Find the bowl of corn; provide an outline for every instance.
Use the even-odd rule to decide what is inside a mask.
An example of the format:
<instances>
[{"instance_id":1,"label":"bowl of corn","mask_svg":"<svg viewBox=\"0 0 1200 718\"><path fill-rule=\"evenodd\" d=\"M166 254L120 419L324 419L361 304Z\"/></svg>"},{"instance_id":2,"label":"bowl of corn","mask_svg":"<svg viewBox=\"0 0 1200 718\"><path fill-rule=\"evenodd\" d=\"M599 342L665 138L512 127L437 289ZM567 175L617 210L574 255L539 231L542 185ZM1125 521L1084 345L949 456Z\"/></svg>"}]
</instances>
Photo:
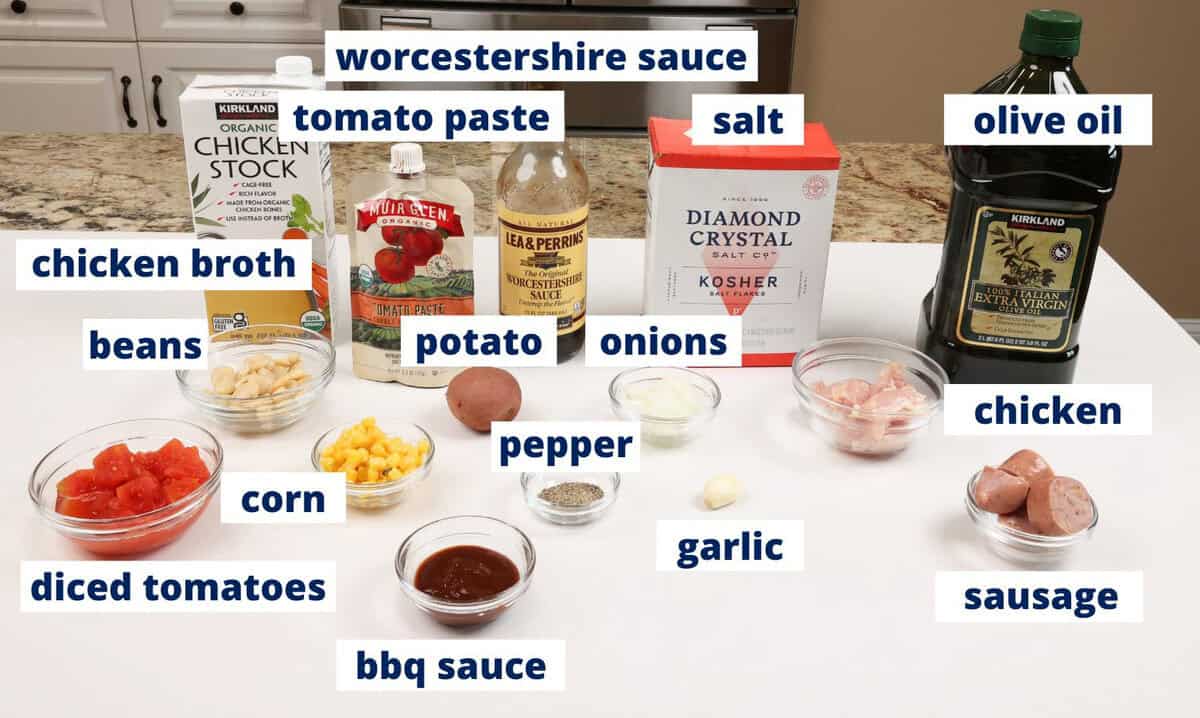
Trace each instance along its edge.
<instances>
[{"instance_id":1,"label":"bowl of corn","mask_svg":"<svg viewBox=\"0 0 1200 718\"><path fill-rule=\"evenodd\" d=\"M427 431L414 423L391 419L379 420L369 417L355 423L334 426L319 437L313 447L311 457L313 467L316 471L342 473L346 476L347 505L365 509L390 507L402 501L412 487L429 476L435 452L434 442Z\"/></svg>"}]
</instances>

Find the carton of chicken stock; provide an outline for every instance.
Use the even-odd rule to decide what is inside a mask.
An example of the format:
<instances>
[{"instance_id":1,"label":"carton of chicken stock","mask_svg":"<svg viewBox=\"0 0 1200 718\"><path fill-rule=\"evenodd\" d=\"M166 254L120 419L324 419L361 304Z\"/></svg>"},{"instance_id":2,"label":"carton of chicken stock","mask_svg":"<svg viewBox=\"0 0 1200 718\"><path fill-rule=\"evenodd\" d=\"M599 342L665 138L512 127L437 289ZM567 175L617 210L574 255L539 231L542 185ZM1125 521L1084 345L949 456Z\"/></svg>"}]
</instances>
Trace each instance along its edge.
<instances>
[{"instance_id":1,"label":"carton of chicken stock","mask_svg":"<svg viewBox=\"0 0 1200 718\"><path fill-rule=\"evenodd\" d=\"M328 262L333 246L335 225L330 150L326 143L282 141L278 136L278 92L288 89L322 89L324 81L311 73L311 62L302 57L280 58L275 75L197 76L182 94L180 104L190 196L196 234L199 239L292 239L312 243L312 290L254 291L205 291L210 333L263 324L297 325L331 336L331 322Z\"/></svg>"}]
</instances>

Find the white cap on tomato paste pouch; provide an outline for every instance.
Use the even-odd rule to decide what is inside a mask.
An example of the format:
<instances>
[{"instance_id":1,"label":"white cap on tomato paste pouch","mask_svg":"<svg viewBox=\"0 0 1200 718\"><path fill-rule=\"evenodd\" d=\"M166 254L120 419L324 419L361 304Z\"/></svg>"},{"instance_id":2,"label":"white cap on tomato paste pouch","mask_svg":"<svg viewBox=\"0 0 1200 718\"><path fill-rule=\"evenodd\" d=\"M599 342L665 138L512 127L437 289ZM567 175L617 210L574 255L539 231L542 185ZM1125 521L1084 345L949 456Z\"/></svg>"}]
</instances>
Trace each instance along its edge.
<instances>
[{"instance_id":1,"label":"white cap on tomato paste pouch","mask_svg":"<svg viewBox=\"0 0 1200 718\"><path fill-rule=\"evenodd\" d=\"M282 77L297 78L304 78L313 76L313 63L310 57L304 56L285 56L277 58L275 65L275 74Z\"/></svg>"},{"instance_id":2,"label":"white cap on tomato paste pouch","mask_svg":"<svg viewBox=\"0 0 1200 718\"><path fill-rule=\"evenodd\" d=\"M421 145L414 143L398 143L392 145L390 151L390 171L395 174L402 174L409 175L424 172L425 167Z\"/></svg>"}]
</instances>

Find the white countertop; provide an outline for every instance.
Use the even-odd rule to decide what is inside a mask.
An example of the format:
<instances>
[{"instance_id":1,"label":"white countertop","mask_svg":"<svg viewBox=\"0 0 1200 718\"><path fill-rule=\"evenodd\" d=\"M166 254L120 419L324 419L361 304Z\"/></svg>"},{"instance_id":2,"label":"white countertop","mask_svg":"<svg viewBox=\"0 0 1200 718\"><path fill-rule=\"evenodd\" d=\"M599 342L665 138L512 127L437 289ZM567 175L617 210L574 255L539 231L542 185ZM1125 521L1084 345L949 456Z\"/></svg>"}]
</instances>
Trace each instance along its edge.
<instances>
[{"instance_id":1,"label":"white countertop","mask_svg":"<svg viewBox=\"0 0 1200 718\"><path fill-rule=\"evenodd\" d=\"M887 460L856 459L828 447L800 423L787 368L712 370L726 398L707 436L682 450L644 449L641 474L627 476L612 513L595 525L568 529L540 522L523 505L516 477L488 472L488 439L471 433L448 415L443 392L361 381L352 376L348 347L339 356L339 372L314 414L277 434L248 438L217 429L229 470L306 471L312 442L328 426L367 415L408 417L432 430L439 448L433 479L405 504L382 514L353 513L345 527L222 526L214 505L183 538L152 556L157 559L336 559L339 607L335 615L35 615L16 612L19 560L84 558L38 518L25 492L29 471L43 453L70 434L110 421L150 415L200 420L165 373L85 373L80 370L80 318L194 316L202 309L198 294L15 294L11 274L0 287L6 322L4 455L11 468L0 518L4 526L0 672L6 677L2 713L15 715L242 716L746 716L783 714L821 716L1165 716L1182 714L1199 672L1195 510L1200 504L1197 409L1200 349L1105 253L1098 260L1084 324L1078 383L1154 382L1154 437L1031 441L941 436L941 424L908 451ZM1102 513L1094 538L1064 568L1145 571L1145 623L1123 625L969 625L933 623L934 571L1013 568L986 551L965 514L961 497L971 471L1028 444L1066 473L1085 480ZM517 523L532 537L539 561L529 593L500 621L466 634L433 624L404 598L391 568L394 551L411 528L456 513L486 513ZM333 652L335 638L423 638L566 639L568 689L554 694L348 694L334 691ZM739 474L748 495L713 518L792 518L806 521L806 570L793 574L668 574L654 572L655 519L705 517L696 499L705 478L726 470ZM879 336L912 343L921 297L933 281L939 250L935 245L834 244L826 292L823 334ZM606 389L613 371L584 368L581 355L557 369L517 370L526 397L520 419L609 419ZM590 302L593 313L638 313L643 245L629 240L595 240L590 247ZM495 243L477 242L479 312L495 311ZM33 234L0 233L0 262L13 266L12 239Z\"/></svg>"}]
</instances>

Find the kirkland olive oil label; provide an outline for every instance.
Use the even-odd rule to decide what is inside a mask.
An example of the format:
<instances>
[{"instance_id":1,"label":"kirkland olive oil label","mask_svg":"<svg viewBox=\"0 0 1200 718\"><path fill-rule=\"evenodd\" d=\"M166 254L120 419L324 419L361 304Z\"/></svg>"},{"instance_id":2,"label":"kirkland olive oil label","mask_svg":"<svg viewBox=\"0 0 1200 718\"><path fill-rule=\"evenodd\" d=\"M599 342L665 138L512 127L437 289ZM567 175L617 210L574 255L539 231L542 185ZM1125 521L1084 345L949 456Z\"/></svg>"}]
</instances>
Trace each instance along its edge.
<instances>
[{"instance_id":1,"label":"kirkland olive oil label","mask_svg":"<svg viewBox=\"0 0 1200 718\"><path fill-rule=\"evenodd\" d=\"M1076 302L1092 228L1092 218L1085 215L1072 215L986 207L980 209L977 216L958 322L958 339L969 344L1004 347L1033 351L1056 352L1066 348L1070 331L1070 318Z\"/></svg>"},{"instance_id":2,"label":"kirkland olive oil label","mask_svg":"<svg viewBox=\"0 0 1200 718\"><path fill-rule=\"evenodd\" d=\"M571 334L584 324L586 308L586 249L588 208L584 206L568 213L539 215L510 211L503 207L499 209L501 278L500 311L501 315L549 315L557 317L558 335Z\"/></svg>"}]
</instances>

